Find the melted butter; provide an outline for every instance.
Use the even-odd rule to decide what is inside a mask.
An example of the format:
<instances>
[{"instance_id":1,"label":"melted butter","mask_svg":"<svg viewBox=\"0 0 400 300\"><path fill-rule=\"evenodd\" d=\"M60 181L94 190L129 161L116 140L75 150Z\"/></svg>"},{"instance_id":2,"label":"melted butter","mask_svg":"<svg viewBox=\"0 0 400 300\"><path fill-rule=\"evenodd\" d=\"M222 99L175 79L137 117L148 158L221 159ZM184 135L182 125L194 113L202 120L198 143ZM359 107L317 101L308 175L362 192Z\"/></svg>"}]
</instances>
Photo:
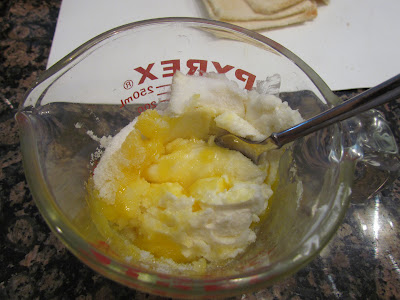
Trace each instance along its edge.
<instances>
[{"instance_id":1,"label":"melted butter","mask_svg":"<svg viewBox=\"0 0 400 300\"><path fill-rule=\"evenodd\" d=\"M156 258L169 258L178 263L196 262L197 266L201 257L193 255L187 256L183 255L182 244L191 243L190 239L182 235L180 220L188 217L184 212L186 208L192 213L201 213L204 203L212 203L213 195L230 189L236 181L251 181L263 172L249 160L238 152L221 148L208 140L213 130L212 116L207 111L199 110L176 118L159 115L156 111L148 110L140 115L134 129L127 137L117 153L119 168L123 173L118 176L119 188L113 204L103 201L94 192L89 199L90 204L94 211L94 221L98 229L119 253L138 258L140 250L148 251ZM188 197L187 207L177 208L177 213L172 214L166 210L167 203L173 203L174 197ZM251 197L253 195L242 195L232 198L232 203ZM217 251L234 251L228 247Z\"/></svg>"}]
</instances>

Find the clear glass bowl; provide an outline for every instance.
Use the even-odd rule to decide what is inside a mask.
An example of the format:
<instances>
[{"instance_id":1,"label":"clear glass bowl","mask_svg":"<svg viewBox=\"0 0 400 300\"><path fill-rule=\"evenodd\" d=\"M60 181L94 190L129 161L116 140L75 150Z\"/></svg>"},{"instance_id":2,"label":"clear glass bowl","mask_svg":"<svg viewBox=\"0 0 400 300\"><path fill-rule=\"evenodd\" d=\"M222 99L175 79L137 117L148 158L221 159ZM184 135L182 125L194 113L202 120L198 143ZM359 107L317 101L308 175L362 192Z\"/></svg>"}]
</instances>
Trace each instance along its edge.
<instances>
[{"instance_id":1,"label":"clear glass bowl","mask_svg":"<svg viewBox=\"0 0 400 300\"><path fill-rule=\"evenodd\" d=\"M244 254L220 269L200 276L188 276L183 273L158 273L138 265L128 264L114 253L100 235L91 221L85 198L85 184L93 169L99 142L95 137L114 135L143 111L167 101L173 72L180 69L183 73L214 72L224 73L246 90L256 86L258 80L269 80L281 98L307 118L312 116L339 102L337 98L314 71L295 55L277 43L259 34L233 25L207 20L188 18L166 18L128 24L102 34L84 44L42 74L37 83L27 94L23 106L16 117L20 126L23 158L28 182L38 207L49 226L75 256L86 264L103 275L129 287L164 296L177 297L225 296L234 295L266 286L294 272L313 259L334 234L346 211L353 180L357 149L357 133L338 124L302 139L289 146L281 160L278 187L270 202L268 217L261 227L256 241Z\"/></svg>"}]
</instances>

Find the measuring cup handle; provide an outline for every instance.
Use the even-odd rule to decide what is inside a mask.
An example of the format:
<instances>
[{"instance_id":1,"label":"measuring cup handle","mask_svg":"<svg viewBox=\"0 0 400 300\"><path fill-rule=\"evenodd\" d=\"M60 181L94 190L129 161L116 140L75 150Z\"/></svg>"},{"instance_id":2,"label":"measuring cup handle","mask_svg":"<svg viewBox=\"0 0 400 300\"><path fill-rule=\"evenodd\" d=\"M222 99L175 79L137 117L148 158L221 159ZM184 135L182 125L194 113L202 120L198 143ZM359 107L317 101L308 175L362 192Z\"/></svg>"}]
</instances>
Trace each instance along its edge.
<instances>
[{"instance_id":1,"label":"measuring cup handle","mask_svg":"<svg viewBox=\"0 0 400 300\"><path fill-rule=\"evenodd\" d=\"M400 174L400 158L396 141L388 123L381 112L372 109L357 116L342 122L344 145L344 158L356 161L355 178L352 195L352 202L358 202L363 201L373 196L383 189L388 187Z\"/></svg>"},{"instance_id":2,"label":"measuring cup handle","mask_svg":"<svg viewBox=\"0 0 400 300\"><path fill-rule=\"evenodd\" d=\"M390 101L398 99L400 96L400 73L382 83L359 94L345 102L338 105L284 131L274 134L274 138L278 146L281 146L294 140L326 127L330 125L354 116L360 113Z\"/></svg>"}]
</instances>

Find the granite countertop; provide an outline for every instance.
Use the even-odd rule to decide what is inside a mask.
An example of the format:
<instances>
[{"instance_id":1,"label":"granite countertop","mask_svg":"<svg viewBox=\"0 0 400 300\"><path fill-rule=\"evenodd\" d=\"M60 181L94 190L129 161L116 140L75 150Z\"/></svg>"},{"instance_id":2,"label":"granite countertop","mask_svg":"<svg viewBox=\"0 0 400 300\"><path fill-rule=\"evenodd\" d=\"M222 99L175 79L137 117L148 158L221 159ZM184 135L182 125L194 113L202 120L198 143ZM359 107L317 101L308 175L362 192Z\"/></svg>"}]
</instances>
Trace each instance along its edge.
<instances>
[{"instance_id":1,"label":"granite countertop","mask_svg":"<svg viewBox=\"0 0 400 300\"><path fill-rule=\"evenodd\" d=\"M0 49L0 212L0 299L104 299L137 298L155 299L156 297L124 287L94 272L72 255L50 231L37 209L25 179L21 158L18 130L14 116L23 99L23 95L34 82L38 75L45 70L60 6L60 0L5 0L0 3L0 26L1 30ZM400 299L400 204L400 182L399 177L390 188L370 199L351 204L344 221L334 238L314 261L291 277L269 288L237 297L243 299L273 298L278 299L378 299ZM398 142L400 137L400 100L380 108L389 120ZM338 92L344 99L360 91Z\"/></svg>"}]
</instances>

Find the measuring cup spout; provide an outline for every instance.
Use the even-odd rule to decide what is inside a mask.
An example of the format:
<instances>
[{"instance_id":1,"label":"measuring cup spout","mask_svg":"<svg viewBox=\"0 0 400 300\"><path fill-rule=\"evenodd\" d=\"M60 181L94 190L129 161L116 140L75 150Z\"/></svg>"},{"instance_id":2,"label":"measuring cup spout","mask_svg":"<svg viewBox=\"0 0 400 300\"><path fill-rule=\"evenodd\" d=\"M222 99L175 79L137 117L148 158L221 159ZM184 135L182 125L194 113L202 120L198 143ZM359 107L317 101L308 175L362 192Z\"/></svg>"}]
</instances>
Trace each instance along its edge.
<instances>
[{"instance_id":1,"label":"measuring cup spout","mask_svg":"<svg viewBox=\"0 0 400 300\"><path fill-rule=\"evenodd\" d=\"M15 116L15 120L16 120L19 127L21 131L24 130L28 129L32 125L31 123L31 119L34 118L34 117L31 110L25 109L18 111Z\"/></svg>"}]
</instances>

